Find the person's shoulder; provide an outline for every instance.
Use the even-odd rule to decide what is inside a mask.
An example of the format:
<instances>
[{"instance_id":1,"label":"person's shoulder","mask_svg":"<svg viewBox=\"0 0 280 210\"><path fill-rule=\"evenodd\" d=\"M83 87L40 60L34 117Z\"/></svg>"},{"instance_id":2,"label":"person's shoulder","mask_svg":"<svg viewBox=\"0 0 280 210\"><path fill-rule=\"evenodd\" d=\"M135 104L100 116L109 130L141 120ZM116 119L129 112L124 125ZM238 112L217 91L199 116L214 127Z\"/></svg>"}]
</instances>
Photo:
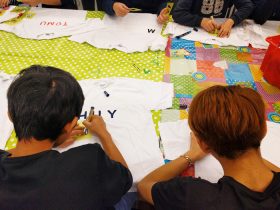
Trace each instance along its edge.
<instances>
[{"instance_id":1,"label":"person's shoulder","mask_svg":"<svg viewBox=\"0 0 280 210\"><path fill-rule=\"evenodd\" d=\"M212 183L206 180L200 178L188 177L177 177L168 181L164 182L161 182L157 183L153 186L154 190L166 188L166 190L179 190L183 192L184 191L200 191L205 192L203 191L208 190L212 191L215 190L219 188L219 184L217 183Z\"/></svg>"},{"instance_id":2,"label":"person's shoulder","mask_svg":"<svg viewBox=\"0 0 280 210\"><path fill-rule=\"evenodd\" d=\"M152 197L155 205L157 209L186 209L186 206L189 206L190 209L195 209L205 203L209 202L209 200L215 200L219 195L218 190L217 183L212 183L206 180L200 178L186 177L177 177L168 181L156 183L152 188Z\"/></svg>"},{"instance_id":3,"label":"person's shoulder","mask_svg":"<svg viewBox=\"0 0 280 210\"><path fill-rule=\"evenodd\" d=\"M68 156L75 156L76 158L80 157L84 158L91 157L91 158L105 154L104 153L104 152L100 145L101 144L96 143L94 144L89 144L83 145L69 149L68 151L61 153L61 155L65 157Z\"/></svg>"}]
</instances>

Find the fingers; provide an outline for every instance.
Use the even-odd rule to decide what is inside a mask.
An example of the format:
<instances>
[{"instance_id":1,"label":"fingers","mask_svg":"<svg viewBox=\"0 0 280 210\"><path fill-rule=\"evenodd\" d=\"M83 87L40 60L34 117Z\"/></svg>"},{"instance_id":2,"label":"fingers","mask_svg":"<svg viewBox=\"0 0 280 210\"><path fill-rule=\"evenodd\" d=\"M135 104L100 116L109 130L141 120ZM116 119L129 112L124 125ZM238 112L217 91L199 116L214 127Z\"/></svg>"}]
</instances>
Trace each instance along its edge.
<instances>
[{"instance_id":1,"label":"fingers","mask_svg":"<svg viewBox=\"0 0 280 210\"><path fill-rule=\"evenodd\" d=\"M215 27L216 29L215 24L212 20L209 20L206 25L205 28L207 32L211 32L215 31Z\"/></svg>"},{"instance_id":2,"label":"fingers","mask_svg":"<svg viewBox=\"0 0 280 210\"><path fill-rule=\"evenodd\" d=\"M159 15L157 19L158 23L163 24L168 21L168 16L164 15Z\"/></svg>"},{"instance_id":3,"label":"fingers","mask_svg":"<svg viewBox=\"0 0 280 210\"><path fill-rule=\"evenodd\" d=\"M130 10L129 9L126 5L122 4L119 9L118 12L118 16L121 16L122 17L128 14Z\"/></svg>"},{"instance_id":4,"label":"fingers","mask_svg":"<svg viewBox=\"0 0 280 210\"><path fill-rule=\"evenodd\" d=\"M231 29L230 31L230 29L224 26L223 25L219 31L218 36L219 37L228 37L230 34Z\"/></svg>"},{"instance_id":5,"label":"fingers","mask_svg":"<svg viewBox=\"0 0 280 210\"><path fill-rule=\"evenodd\" d=\"M167 8L165 8L161 10L160 15L167 15L169 13L169 9Z\"/></svg>"},{"instance_id":6,"label":"fingers","mask_svg":"<svg viewBox=\"0 0 280 210\"><path fill-rule=\"evenodd\" d=\"M129 12L129 8L124 4L123 5L122 3L121 8Z\"/></svg>"},{"instance_id":7,"label":"fingers","mask_svg":"<svg viewBox=\"0 0 280 210\"><path fill-rule=\"evenodd\" d=\"M80 126L77 126L72 130L71 135L73 137L84 135L84 127Z\"/></svg>"},{"instance_id":8,"label":"fingers","mask_svg":"<svg viewBox=\"0 0 280 210\"><path fill-rule=\"evenodd\" d=\"M0 7L4 7L3 8L7 6L8 6L9 2L10 1L5 0L1 0L0 3Z\"/></svg>"},{"instance_id":9,"label":"fingers","mask_svg":"<svg viewBox=\"0 0 280 210\"><path fill-rule=\"evenodd\" d=\"M85 127L89 129L91 126L91 122L87 120L84 120L82 123Z\"/></svg>"}]
</instances>

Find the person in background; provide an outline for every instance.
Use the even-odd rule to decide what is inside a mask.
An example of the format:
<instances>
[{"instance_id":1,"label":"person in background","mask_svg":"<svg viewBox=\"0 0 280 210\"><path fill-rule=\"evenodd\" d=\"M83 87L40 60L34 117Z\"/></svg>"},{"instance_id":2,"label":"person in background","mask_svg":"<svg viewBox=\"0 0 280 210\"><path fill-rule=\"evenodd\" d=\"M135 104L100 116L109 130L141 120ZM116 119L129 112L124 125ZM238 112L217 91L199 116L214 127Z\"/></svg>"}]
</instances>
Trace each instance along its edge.
<instances>
[{"instance_id":1,"label":"person in background","mask_svg":"<svg viewBox=\"0 0 280 210\"><path fill-rule=\"evenodd\" d=\"M260 24L264 24L267 20L280 20L280 0L252 0L255 6L255 8L251 16L249 17L252 18L256 23Z\"/></svg>"},{"instance_id":2,"label":"person in background","mask_svg":"<svg viewBox=\"0 0 280 210\"><path fill-rule=\"evenodd\" d=\"M254 6L251 0L189 0L178 0L173 11L172 15L175 22L184 25L192 27L201 27L208 32L213 33L218 29L217 37L226 37L230 35L231 30L233 26L237 25L245 19L249 17L254 8ZM231 17L227 19L221 24L217 23L213 18L225 18L227 14L229 8L232 4L238 9Z\"/></svg>"},{"instance_id":3,"label":"person in background","mask_svg":"<svg viewBox=\"0 0 280 210\"><path fill-rule=\"evenodd\" d=\"M252 89L238 86L214 86L199 93L193 100L190 107L188 121L193 134L190 149L188 152L167 164L159 168L152 172L140 181L138 185L138 190L143 199L154 205L157 210L172 210L201 209L205 210L216 209L223 209L232 210L247 209L262 210L266 209L273 210L280 210L280 169L262 158L260 151L260 144L265 135L267 130L265 116L265 105L260 95ZM211 183L200 178L186 177L177 177L190 165L204 157L208 152L219 161L223 168L224 172L224 176L216 183Z\"/></svg>"},{"instance_id":4,"label":"person in background","mask_svg":"<svg viewBox=\"0 0 280 210\"><path fill-rule=\"evenodd\" d=\"M131 12L133 8L139 9L138 13L139 12L148 13L158 14L158 18L157 19L160 24L164 23L168 20L169 8L167 8L167 4L168 0L102 0L102 5L103 9L107 14L112 16L114 15L122 17L126 16L129 12Z\"/></svg>"},{"instance_id":5,"label":"person in background","mask_svg":"<svg viewBox=\"0 0 280 210\"><path fill-rule=\"evenodd\" d=\"M130 188L132 184L132 177L124 159L112 139L102 118L91 114L83 123L88 130L99 138L103 148L98 144L90 144L77 147L61 153L52 149L54 145L69 145L76 136L84 134L83 127L77 125L84 101L84 96L80 85L71 74L53 67L33 66L21 71L8 89L8 109L10 118L13 123L18 140L16 147L8 151L0 151L0 209L11 210L36 210L41 209L50 210L89 209L104 210L115 209L113 207Z\"/></svg>"}]
</instances>

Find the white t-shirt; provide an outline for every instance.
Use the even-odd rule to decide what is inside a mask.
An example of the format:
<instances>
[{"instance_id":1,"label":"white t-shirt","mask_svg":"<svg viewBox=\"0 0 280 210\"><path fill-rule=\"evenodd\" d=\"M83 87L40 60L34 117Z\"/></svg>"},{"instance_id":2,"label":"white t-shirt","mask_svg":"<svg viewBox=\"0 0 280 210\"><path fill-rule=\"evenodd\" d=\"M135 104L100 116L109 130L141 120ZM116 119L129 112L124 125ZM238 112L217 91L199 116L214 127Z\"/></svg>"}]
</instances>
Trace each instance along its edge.
<instances>
[{"instance_id":1,"label":"white t-shirt","mask_svg":"<svg viewBox=\"0 0 280 210\"><path fill-rule=\"evenodd\" d=\"M103 20L105 28L97 30L93 32L86 34L75 35L69 38L73 41L81 43L86 42L98 48L107 49L117 49L124 52L128 53L137 52L143 52L149 49L153 51L160 50L164 50L166 46L167 42L167 38L161 36L162 25L157 23L157 16L153 14L147 14L143 13L141 14L130 13L123 17L114 17L107 15L104 16Z\"/></svg>"},{"instance_id":2,"label":"white t-shirt","mask_svg":"<svg viewBox=\"0 0 280 210\"><path fill-rule=\"evenodd\" d=\"M29 18L25 18L17 24L13 25L4 24L0 24L0 30L2 30L13 33L20 37L30 39L35 39L39 40L44 39L49 39L83 33L99 28L103 28L104 26L103 22L99 19L92 19L86 20L87 11L77 10L58 9L38 8L32 8L29 12L32 16Z\"/></svg>"},{"instance_id":3,"label":"white t-shirt","mask_svg":"<svg viewBox=\"0 0 280 210\"><path fill-rule=\"evenodd\" d=\"M12 81L13 77L13 76L0 72L0 124L0 149L5 149L5 147L6 143L10 136L13 130L13 125L8 116L8 106L7 95L7 91Z\"/></svg>"},{"instance_id":4,"label":"white t-shirt","mask_svg":"<svg viewBox=\"0 0 280 210\"><path fill-rule=\"evenodd\" d=\"M85 101L80 120L84 120L89 114L91 107L94 107L95 115L100 115L104 118L108 130L111 134L116 145L124 157L133 176L134 183L136 183L151 171L164 164L164 160L161 152L159 148L158 138L152 118L151 110L158 110L168 108L172 106L173 88L173 84L143 80L126 78L109 78L107 79L79 81L85 96ZM77 141L67 149L84 144L98 142L97 138L91 138L91 140L88 139ZM64 149L58 151L66 151Z\"/></svg>"},{"instance_id":5,"label":"white t-shirt","mask_svg":"<svg viewBox=\"0 0 280 210\"><path fill-rule=\"evenodd\" d=\"M181 121L159 123L160 133L164 148L163 148L167 158L174 159L185 152L189 149L191 140L190 137L190 129L187 120L179 120ZM261 149L262 157L279 167L280 167L280 160L279 155L280 141L279 137L280 133L280 124L267 121L267 133L262 141L260 149ZM217 182L224 174L223 169L220 163L212 155L208 155L200 161L195 162L195 176L200 177L209 181L213 183Z\"/></svg>"}]
</instances>

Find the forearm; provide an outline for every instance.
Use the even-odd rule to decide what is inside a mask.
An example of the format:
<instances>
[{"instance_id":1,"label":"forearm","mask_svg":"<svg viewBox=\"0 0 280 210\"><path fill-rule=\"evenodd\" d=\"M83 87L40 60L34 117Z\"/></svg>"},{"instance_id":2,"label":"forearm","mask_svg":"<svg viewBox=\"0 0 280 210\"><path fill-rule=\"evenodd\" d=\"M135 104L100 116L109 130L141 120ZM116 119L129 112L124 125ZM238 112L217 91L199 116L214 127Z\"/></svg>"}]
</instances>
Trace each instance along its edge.
<instances>
[{"instance_id":1,"label":"forearm","mask_svg":"<svg viewBox=\"0 0 280 210\"><path fill-rule=\"evenodd\" d=\"M144 178L141 182L157 182L166 181L173 178L178 176L188 167L188 163L186 159L182 157L178 157L178 158L162 166L151 173Z\"/></svg>"},{"instance_id":2,"label":"forearm","mask_svg":"<svg viewBox=\"0 0 280 210\"><path fill-rule=\"evenodd\" d=\"M129 168L128 167L125 160L120 152L114 143L111 136L108 132L106 132L100 136L101 143L106 154L110 159L120 163L127 168Z\"/></svg>"},{"instance_id":3,"label":"forearm","mask_svg":"<svg viewBox=\"0 0 280 210\"><path fill-rule=\"evenodd\" d=\"M279 168L270 162L264 159L263 160L264 162L267 167L271 169L270 170L274 171L275 172L280 172L280 168Z\"/></svg>"},{"instance_id":4,"label":"forearm","mask_svg":"<svg viewBox=\"0 0 280 210\"><path fill-rule=\"evenodd\" d=\"M189 163L184 157L180 157L162 166L149 174L142 180L138 183L138 191L141 197L146 201L152 204L153 204L152 193L151 193L153 185L156 183L169 180L180 175L189 165ZM186 154L193 160L191 161L195 161L195 159L190 153Z\"/></svg>"}]
</instances>

